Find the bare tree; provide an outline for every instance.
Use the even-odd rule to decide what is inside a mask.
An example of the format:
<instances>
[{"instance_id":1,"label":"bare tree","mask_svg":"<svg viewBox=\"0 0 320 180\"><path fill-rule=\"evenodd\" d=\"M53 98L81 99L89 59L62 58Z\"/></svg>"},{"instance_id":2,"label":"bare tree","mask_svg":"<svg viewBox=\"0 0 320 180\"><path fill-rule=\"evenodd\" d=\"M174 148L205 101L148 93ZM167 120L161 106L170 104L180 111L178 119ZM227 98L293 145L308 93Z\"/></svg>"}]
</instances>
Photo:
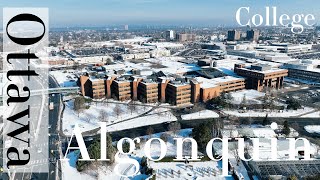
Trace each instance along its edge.
<instances>
[{"instance_id":1,"label":"bare tree","mask_svg":"<svg viewBox=\"0 0 320 180\"><path fill-rule=\"evenodd\" d=\"M154 133L154 129L150 126L149 126L146 132L146 133L149 137L149 140L151 138L153 133Z\"/></svg>"},{"instance_id":2,"label":"bare tree","mask_svg":"<svg viewBox=\"0 0 320 180\"><path fill-rule=\"evenodd\" d=\"M117 120L123 111L120 106L121 105L117 104L116 105L114 109L114 113L116 114L117 118Z\"/></svg>"},{"instance_id":3,"label":"bare tree","mask_svg":"<svg viewBox=\"0 0 320 180\"><path fill-rule=\"evenodd\" d=\"M246 94L244 94L242 100L240 104L240 108L242 109L246 109L247 103L247 101Z\"/></svg>"},{"instance_id":4,"label":"bare tree","mask_svg":"<svg viewBox=\"0 0 320 180\"><path fill-rule=\"evenodd\" d=\"M90 123L93 118L94 120L94 116L92 114L86 113L84 117L86 122Z\"/></svg>"},{"instance_id":5,"label":"bare tree","mask_svg":"<svg viewBox=\"0 0 320 180\"><path fill-rule=\"evenodd\" d=\"M85 106L85 101L84 97L76 97L74 101L74 109L78 114L78 116L79 118L79 114L83 111L83 109Z\"/></svg>"},{"instance_id":6,"label":"bare tree","mask_svg":"<svg viewBox=\"0 0 320 180\"><path fill-rule=\"evenodd\" d=\"M136 105L135 101L130 101L128 105L129 110L130 110L132 116L133 111L136 111L137 107L136 109Z\"/></svg>"},{"instance_id":7,"label":"bare tree","mask_svg":"<svg viewBox=\"0 0 320 180\"><path fill-rule=\"evenodd\" d=\"M180 123L176 122L172 122L174 123L170 123L168 127L168 130L171 131L176 135L181 128L181 127Z\"/></svg>"},{"instance_id":8,"label":"bare tree","mask_svg":"<svg viewBox=\"0 0 320 180\"><path fill-rule=\"evenodd\" d=\"M198 112L200 117L201 113L202 108L199 104L195 104L193 107L193 112Z\"/></svg>"},{"instance_id":9,"label":"bare tree","mask_svg":"<svg viewBox=\"0 0 320 180\"><path fill-rule=\"evenodd\" d=\"M99 111L99 114L98 119L102 122L108 122L109 118L108 113L102 109Z\"/></svg>"}]
</instances>

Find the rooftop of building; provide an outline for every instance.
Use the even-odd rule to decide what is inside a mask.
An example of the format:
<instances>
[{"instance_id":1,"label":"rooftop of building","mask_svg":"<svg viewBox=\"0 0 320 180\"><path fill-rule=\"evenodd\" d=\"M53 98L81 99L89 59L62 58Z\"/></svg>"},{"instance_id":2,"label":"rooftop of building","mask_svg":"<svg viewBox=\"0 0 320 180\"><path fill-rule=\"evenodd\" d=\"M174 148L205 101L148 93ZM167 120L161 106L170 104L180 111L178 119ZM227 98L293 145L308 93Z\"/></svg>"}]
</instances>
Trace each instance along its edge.
<instances>
[{"instance_id":1,"label":"rooftop of building","mask_svg":"<svg viewBox=\"0 0 320 180\"><path fill-rule=\"evenodd\" d=\"M229 76L226 76L222 77L210 79L205 78L201 77L197 77L193 78L199 83L200 83L200 87L203 88L211 88L218 87L220 84L228 82L242 80L246 80L243 78L241 78Z\"/></svg>"},{"instance_id":2,"label":"rooftop of building","mask_svg":"<svg viewBox=\"0 0 320 180\"><path fill-rule=\"evenodd\" d=\"M179 47L183 48L184 46L184 45L180 43L166 42L153 42L149 43L144 43L145 46L155 46L159 48L174 48Z\"/></svg>"},{"instance_id":3,"label":"rooftop of building","mask_svg":"<svg viewBox=\"0 0 320 180\"><path fill-rule=\"evenodd\" d=\"M144 79L140 82L146 85L157 84L159 83L153 79Z\"/></svg>"},{"instance_id":4,"label":"rooftop of building","mask_svg":"<svg viewBox=\"0 0 320 180\"><path fill-rule=\"evenodd\" d=\"M272 67L272 66L265 64L251 64L251 66L249 67L247 66L243 68L239 68L237 69L241 69L249 71L258 73L267 74L279 72L285 71L285 69L275 68ZM256 67L261 67L261 70L260 70Z\"/></svg>"},{"instance_id":5,"label":"rooftop of building","mask_svg":"<svg viewBox=\"0 0 320 180\"><path fill-rule=\"evenodd\" d=\"M114 82L120 83L124 83L131 82L131 80L129 78L125 77L119 77L115 79Z\"/></svg>"}]
</instances>

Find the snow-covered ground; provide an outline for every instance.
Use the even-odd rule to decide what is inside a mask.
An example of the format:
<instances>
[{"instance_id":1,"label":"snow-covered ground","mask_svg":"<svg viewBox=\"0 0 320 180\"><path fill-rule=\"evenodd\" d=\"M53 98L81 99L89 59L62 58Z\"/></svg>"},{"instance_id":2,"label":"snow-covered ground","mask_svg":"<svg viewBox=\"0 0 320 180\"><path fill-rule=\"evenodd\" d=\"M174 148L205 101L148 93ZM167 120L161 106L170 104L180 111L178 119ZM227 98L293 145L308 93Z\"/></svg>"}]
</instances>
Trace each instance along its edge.
<instances>
[{"instance_id":1,"label":"snow-covered ground","mask_svg":"<svg viewBox=\"0 0 320 180\"><path fill-rule=\"evenodd\" d=\"M252 103L261 104L261 101L255 99L257 98L265 96L265 93L254 90L239 90L241 91L231 92L230 94L232 98L232 103L235 104L240 104L243 100L244 96L248 103Z\"/></svg>"},{"instance_id":2,"label":"snow-covered ground","mask_svg":"<svg viewBox=\"0 0 320 180\"><path fill-rule=\"evenodd\" d=\"M68 179L85 180L93 180L95 179L87 174L78 172L76 168L76 162L78 158L76 151L73 152L68 154L67 157L70 160L61 160L62 178L63 179Z\"/></svg>"},{"instance_id":3,"label":"snow-covered ground","mask_svg":"<svg viewBox=\"0 0 320 180\"><path fill-rule=\"evenodd\" d=\"M105 117L106 117L105 121L109 124L131 118L136 117L150 110L151 107L140 106L136 106L136 109L131 111L127 104L104 103L98 103L92 102L89 109L86 109L79 113L74 111L74 100L66 102L66 107L63 114L63 129L65 134L70 134L75 125L78 124L82 131L88 131L99 127L98 121L100 123L99 116L103 112ZM119 107L118 114L115 111Z\"/></svg>"},{"instance_id":4,"label":"snow-covered ground","mask_svg":"<svg viewBox=\"0 0 320 180\"><path fill-rule=\"evenodd\" d=\"M120 123L108 126L107 129L108 132L118 131L128 129L139 127L147 126L150 125L159 124L167 122L172 122L177 121L177 118L166 108L158 108L153 111L152 111L145 115L144 116L135 118L122 123Z\"/></svg>"},{"instance_id":5,"label":"snow-covered ground","mask_svg":"<svg viewBox=\"0 0 320 180\"><path fill-rule=\"evenodd\" d=\"M316 133L320 134L320 125L308 125L303 128L309 133Z\"/></svg>"},{"instance_id":6,"label":"snow-covered ground","mask_svg":"<svg viewBox=\"0 0 320 180\"><path fill-rule=\"evenodd\" d=\"M90 167L82 172L78 172L76 168L76 162L78 158L79 151L73 151L67 155L68 160L63 160L61 161L62 169L62 179L69 180L73 179L78 180L121 180L121 177L115 173L114 168L114 167L117 162L115 162L115 164L111 166L98 166ZM134 173L134 168L130 168L130 164L120 164L118 168L119 172L123 174L128 173L126 174L130 174ZM145 179L149 176L138 174L134 177L128 178L123 178L123 180L138 180ZM122 158L132 158L127 156L126 156L122 156ZM125 171L128 169L129 167L129 171Z\"/></svg>"},{"instance_id":7,"label":"snow-covered ground","mask_svg":"<svg viewBox=\"0 0 320 180\"><path fill-rule=\"evenodd\" d=\"M201 111L189 114L181 115L182 120L188 120L201 119L214 118L218 118L219 116L216 112L209 110L203 110Z\"/></svg>"},{"instance_id":8,"label":"snow-covered ground","mask_svg":"<svg viewBox=\"0 0 320 180\"><path fill-rule=\"evenodd\" d=\"M315 112L301 116L303 118L320 118L320 111L317 111Z\"/></svg>"},{"instance_id":9,"label":"snow-covered ground","mask_svg":"<svg viewBox=\"0 0 320 180\"><path fill-rule=\"evenodd\" d=\"M57 81L61 87L77 87L76 81L77 83L77 78L74 74L74 71L68 71L62 70L64 71L58 70L60 71L50 71L50 75L52 75Z\"/></svg>"},{"instance_id":10,"label":"snow-covered ground","mask_svg":"<svg viewBox=\"0 0 320 180\"><path fill-rule=\"evenodd\" d=\"M294 117L307 114L308 113L310 113L315 110L314 109L309 107L304 107L304 108L296 110L285 110L278 112L280 111L263 112L250 110L246 111L236 110L224 110L223 112L227 114L239 117L265 117L267 114L269 118L270 117Z\"/></svg>"},{"instance_id":11,"label":"snow-covered ground","mask_svg":"<svg viewBox=\"0 0 320 180\"><path fill-rule=\"evenodd\" d=\"M177 119L170 111L170 109L162 107L158 107L151 111L152 107L135 105L136 109L131 111L127 104L119 104L115 102L102 103L102 102L94 103L96 102L91 103L90 108L83 111L79 113L74 111L73 104L73 100L66 103L66 107L63 114L63 130L66 135L71 135L73 129L75 125L79 126L83 132L98 128L101 126L97 123L100 122L99 116L103 111L107 117L104 121L107 121L107 131L110 132L128 129L167 122L177 121ZM117 117L117 113L114 110L118 108L121 109L121 113ZM119 122L123 120L125 122Z\"/></svg>"}]
</instances>

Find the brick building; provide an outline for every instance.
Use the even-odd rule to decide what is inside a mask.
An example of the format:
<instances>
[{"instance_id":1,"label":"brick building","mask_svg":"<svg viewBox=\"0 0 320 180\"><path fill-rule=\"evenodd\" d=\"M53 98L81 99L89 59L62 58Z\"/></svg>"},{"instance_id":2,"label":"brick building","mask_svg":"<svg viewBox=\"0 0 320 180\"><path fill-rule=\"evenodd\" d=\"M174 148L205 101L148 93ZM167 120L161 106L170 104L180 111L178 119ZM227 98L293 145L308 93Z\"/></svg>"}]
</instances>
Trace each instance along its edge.
<instances>
[{"instance_id":1,"label":"brick building","mask_svg":"<svg viewBox=\"0 0 320 180\"><path fill-rule=\"evenodd\" d=\"M288 76L288 70L284 69L272 68L270 66L266 65L259 65L261 64L255 65L251 65L251 67L247 67L246 68L244 64L235 64L234 68L234 72L238 75L243 77L246 78L246 89L254 89L260 91L261 91L266 88L274 88L279 89L283 87L283 85L284 77Z\"/></svg>"}]
</instances>

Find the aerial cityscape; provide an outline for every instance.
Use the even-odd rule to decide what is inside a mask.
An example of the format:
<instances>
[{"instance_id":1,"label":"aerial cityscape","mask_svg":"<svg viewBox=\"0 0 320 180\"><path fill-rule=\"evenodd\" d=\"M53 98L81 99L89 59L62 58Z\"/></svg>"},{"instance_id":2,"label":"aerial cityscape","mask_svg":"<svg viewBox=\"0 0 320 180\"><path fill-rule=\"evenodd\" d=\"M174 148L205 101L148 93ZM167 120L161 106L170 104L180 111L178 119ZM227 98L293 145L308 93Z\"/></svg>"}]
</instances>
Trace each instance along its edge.
<instances>
[{"instance_id":1,"label":"aerial cityscape","mask_svg":"<svg viewBox=\"0 0 320 180\"><path fill-rule=\"evenodd\" d=\"M6 41L6 26L1 32L1 94L1 170L2 175L0 179L51 180L147 180L186 179L213 180L217 179L240 180L320 180L320 27L312 13L303 13L309 15L307 19L316 21L313 25L304 20L305 24L301 32L293 31L292 27L298 28L294 19L284 26L280 24L276 26L256 25L256 18L252 19L253 24L241 26L237 24L218 22L213 24L181 22L159 23L132 23L121 20L117 23L93 26L85 23L77 23L69 26L60 24L48 29L48 46L38 49L36 53L38 59L29 60L33 70L45 69L47 76L39 75L40 80L29 84L29 105L39 119L38 126L32 126L30 137L45 140L32 144L39 156L37 160L29 162L29 167L21 171L13 172L7 167L7 159L13 159L7 153L10 146L14 146L17 134L8 133L8 129L14 127L7 121L16 122L7 115L17 114L19 107L9 106L8 97L13 96L5 89L11 81L9 71L15 68L22 69L23 65L18 63L13 65L6 60L10 53L6 47L12 45ZM16 82L21 85L28 78L16 78ZM47 174L40 170L40 165L48 167ZM240 6L231 12L234 23L236 11ZM47 118L49 122L41 124L41 118ZM80 148L84 144L86 151ZM88 156L90 160L83 160Z\"/></svg>"}]
</instances>

